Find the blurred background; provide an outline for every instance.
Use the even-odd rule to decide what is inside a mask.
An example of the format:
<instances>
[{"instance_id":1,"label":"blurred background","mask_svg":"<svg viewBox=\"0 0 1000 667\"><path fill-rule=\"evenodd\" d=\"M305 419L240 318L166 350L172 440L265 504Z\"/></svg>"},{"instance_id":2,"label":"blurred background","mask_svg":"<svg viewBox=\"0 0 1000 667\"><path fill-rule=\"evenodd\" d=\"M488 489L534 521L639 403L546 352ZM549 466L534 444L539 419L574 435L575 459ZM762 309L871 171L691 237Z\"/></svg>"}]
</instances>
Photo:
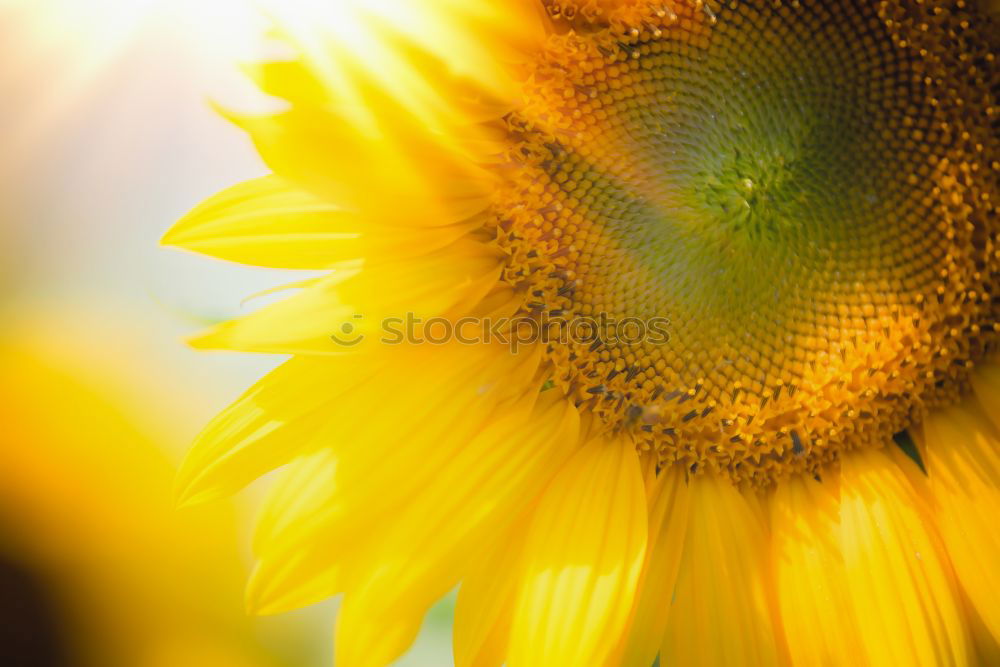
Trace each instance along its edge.
<instances>
[{"instance_id":1,"label":"blurred background","mask_svg":"<svg viewBox=\"0 0 1000 667\"><path fill-rule=\"evenodd\" d=\"M230 502L175 511L170 493L174 469L199 427L280 358L189 351L181 340L208 323L239 314L248 295L298 278L291 274L232 265L157 247L158 239L175 220L203 198L238 181L266 173L246 137L210 110L209 99L242 109L266 105L237 66L267 57L263 3L245 0L0 0L0 382L0 664L22 666L315 666L332 664L332 628L337 601L281 616L250 619L243 612L242 585L250 564L248 542L258 489L251 488ZM420 638L401 666L450 664L451 599L432 609Z\"/></svg>"}]
</instances>

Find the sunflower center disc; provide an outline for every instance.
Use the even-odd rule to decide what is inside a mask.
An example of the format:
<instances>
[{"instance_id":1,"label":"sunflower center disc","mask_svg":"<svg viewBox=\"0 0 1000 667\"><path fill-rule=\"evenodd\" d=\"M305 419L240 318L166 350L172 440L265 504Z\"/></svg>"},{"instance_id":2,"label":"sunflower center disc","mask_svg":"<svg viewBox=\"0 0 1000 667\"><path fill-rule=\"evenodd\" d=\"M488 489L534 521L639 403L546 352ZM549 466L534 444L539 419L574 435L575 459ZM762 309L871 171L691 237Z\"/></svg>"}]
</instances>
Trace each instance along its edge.
<instances>
[{"instance_id":1,"label":"sunflower center disc","mask_svg":"<svg viewBox=\"0 0 1000 667\"><path fill-rule=\"evenodd\" d=\"M606 317L611 326L596 340L560 340L548 346L565 386L612 427L634 429L641 444L661 452L662 460L709 466L738 478L765 481L792 470L811 471L842 448L883 441L908 425L923 406L954 400L966 372L993 339L997 176L992 56L970 19L930 3L784 2L682 3L643 15L573 17L534 73L527 111L510 118L514 160L523 166L501 217L515 221L506 239L519 259L506 276L514 284L530 283L538 296L533 309L587 318ZM666 336L655 336L650 321L665 321ZM632 321L628 337L613 323Z\"/></svg>"}]
</instances>

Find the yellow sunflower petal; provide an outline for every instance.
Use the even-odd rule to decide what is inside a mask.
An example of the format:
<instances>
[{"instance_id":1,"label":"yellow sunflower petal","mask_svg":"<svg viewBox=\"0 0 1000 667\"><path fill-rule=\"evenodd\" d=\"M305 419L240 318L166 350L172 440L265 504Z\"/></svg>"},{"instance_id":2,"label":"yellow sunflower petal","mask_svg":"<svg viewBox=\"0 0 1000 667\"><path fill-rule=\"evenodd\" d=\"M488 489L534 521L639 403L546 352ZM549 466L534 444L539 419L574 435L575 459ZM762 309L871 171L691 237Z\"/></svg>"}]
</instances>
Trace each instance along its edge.
<instances>
[{"instance_id":1,"label":"yellow sunflower petal","mask_svg":"<svg viewBox=\"0 0 1000 667\"><path fill-rule=\"evenodd\" d=\"M401 43L394 48L400 58L399 64L421 74L409 78L407 110L458 142L491 136L487 124L501 118L516 106L516 89L506 90L506 97L498 97L475 80L455 76L448 63L416 47ZM246 67L246 71L265 93L286 100L294 106L303 106L318 109L339 109L350 118L349 102L311 62L308 55L303 53L298 59L266 62ZM390 108L380 104L384 91L379 86L381 82L359 78L355 83L357 97L368 97L364 109L354 109L354 118L364 127L366 121L376 120ZM486 157L488 153L474 150L469 157ZM341 66L339 74L350 73L350 67Z\"/></svg>"},{"instance_id":2,"label":"yellow sunflower petal","mask_svg":"<svg viewBox=\"0 0 1000 667\"><path fill-rule=\"evenodd\" d=\"M470 568L463 579L457 598L453 628L453 651L456 667L500 667L506 659L513 613L519 580L515 575L520 569L525 535L523 520L516 520L513 528L505 535L501 533L487 556Z\"/></svg>"},{"instance_id":3,"label":"yellow sunflower petal","mask_svg":"<svg viewBox=\"0 0 1000 667\"><path fill-rule=\"evenodd\" d=\"M950 409L935 411L927 417L924 424L925 444L924 453L929 486L934 499L938 520L937 524L958 578L973 605L994 636L1000 639L1000 561L1000 529L996 526L1000 512L1000 436L988 418L971 404Z\"/></svg>"},{"instance_id":4,"label":"yellow sunflower petal","mask_svg":"<svg viewBox=\"0 0 1000 667\"><path fill-rule=\"evenodd\" d=\"M972 663L978 665L1000 665L1000 642L988 628L963 591L964 606L969 626L971 644L974 649L975 657Z\"/></svg>"},{"instance_id":5,"label":"yellow sunflower petal","mask_svg":"<svg viewBox=\"0 0 1000 667\"><path fill-rule=\"evenodd\" d=\"M347 119L328 111L299 107L282 113L266 116L229 114L230 118L249 133L263 159L273 171L345 210L369 217L389 226L449 225L469 218L487 207L495 184L495 175L473 164L465 154L445 137L432 136L412 118L401 110L392 125L373 136L361 132Z\"/></svg>"},{"instance_id":6,"label":"yellow sunflower petal","mask_svg":"<svg viewBox=\"0 0 1000 667\"><path fill-rule=\"evenodd\" d=\"M255 542L259 563L255 578L257 604L272 611L279 607L265 592L273 590L290 599L322 599L344 588L329 588L331 568L342 569L355 562L374 567L379 545L387 544L396 519L433 484L441 471L450 470L448 462L481 433L483 448L495 434L490 424L501 425L498 418L538 389L532 378L539 359L537 351L514 356L501 346L466 346L456 345L402 350L381 378L356 389L327 411L327 421L312 442L331 451L336 466L323 468L322 474L332 476L320 484L308 483L308 501L288 502L295 492L293 486L306 484L294 469L265 506ZM373 403L382 406L376 419L359 419ZM406 399L386 400L385 388L389 386ZM411 529L420 529L420 518L406 525ZM508 426L526 414L510 415ZM373 523L384 527L372 532ZM546 456L543 448L535 455Z\"/></svg>"},{"instance_id":7,"label":"yellow sunflower petal","mask_svg":"<svg viewBox=\"0 0 1000 667\"><path fill-rule=\"evenodd\" d=\"M313 552L300 550L279 561L271 560L254 568L246 587L245 604L250 613L262 615L275 614L313 604L333 595L343 588L345 566L326 552L319 557ZM297 458L282 471L270 489L258 520L255 541L257 545L266 545L275 537L292 528L296 517L314 516L320 513L333 502L337 489L336 471L337 459L333 450L325 448ZM286 586L286 581L299 579L298 573L305 570L315 573L307 585ZM257 546L258 551L267 551L266 547Z\"/></svg>"},{"instance_id":8,"label":"yellow sunflower petal","mask_svg":"<svg viewBox=\"0 0 1000 667\"><path fill-rule=\"evenodd\" d=\"M358 105L363 101L362 90L375 88L384 95L404 101L422 121L431 122L448 105L464 98L453 86L465 83L493 98L511 99L520 93L509 67L540 47L545 38L545 10L539 3L529 0L446 0L435 3L340 2L323 6L322 11L298 11L300 7L284 6L276 13L283 32L312 74L294 93L324 91L318 99ZM277 89L264 85L267 92L291 99L301 99L282 85ZM426 68L429 60L448 65L443 70ZM368 110L368 115L380 116L385 111L377 107ZM303 81L299 75L291 80Z\"/></svg>"},{"instance_id":9,"label":"yellow sunflower petal","mask_svg":"<svg viewBox=\"0 0 1000 667\"><path fill-rule=\"evenodd\" d=\"M342 209L276 176L272 175L240 183L223 191L205 201L176 223L162 239L162 243L234 262L269 267L295 269L322 269L348 260L365 258L400 259L436 250L454 241L478 225L477 221L425 228L380 226L353 213Z\"/></svg>"},{"instance_id":10,"label":"yellow sunflower petal","mask_svg":"<svg viewBox=\"0 0 1000 667\"><path fill-rule=\"evenodd\" d=\"M768 598L768 547L761 517L742 494L728 481L708 473L690 480L690 509L683 555L660 657L664 665L773 665L778 662L780 651Z\"/></svg>"},{"instance_id":11,"label":"yellow sunflower petal","mask_svg":"<svg viewBox=\"0 0 1000 667\"><path fill-rule=\"evenodd\" d=\"M343 356L317 359L293 358L260 380L233 404L213 419L199 435L179 469L175 483L179 502L186 504L206 501L236 491L266 472L291 460L325 420L325 409L335 404L339 396L375 373L382 363L376 359Z\"/></svg>"},{"instance_id":12,"label":"yellow sunflower petal","mask_svg":"<svg viewBox=\"0 0 1000 667\"><path fill-rule=\"evenodd\" d=\"M778 484L770 502L772 515L772 566L774 570L778 602L787 643L793 664L834 666L855 663L864 650L857 642L857 627L846 589L846 570L840 547L839 479L832 475L821 482L811 479L788 479Z\"/></svg>"},{"instance_id":13,"label":"yellow sunflower petal","mask_svg":"<svg viewBox=\"0 0 1000 667\"><path fill-rule=\"evenodd\" d=\"M930 530L923 499L915 493L905 474L884 451L860 450L843 457L841 480L841 542L847 574L846 584L857 621L857 631L874 665L967 665L967 641L963 618L949 565L943 555L938 539Z\"/></svg>"},{"instance_id":14,"label":"yellow sunflower petal","mask_svg":"<svg viewBox=\"0 0 1000 667\"><path fill-rule=\"evenodd\" d=\"M546 491L533 518L526 541L524 569L512 624L508 664L514 667L541 665L603 665L620 641L630 613L646 547L647 529L646 499L638 458L630 442L601 439L591 441L572 458Z\"/></svg>"},{"instance_id":15,"label":"yellow sunflower petal","mask_svg":"<svg viewBox=\"0 0 1000 667\"><path fill-rule=\"evenodd\" d=\"M404 600L402 605L393 609L376 608L367 604L360 598L345 596L338 612L335 633L335 664L349 665L353 667L383 667L390 664L413 642L420 628L426 607L418 608L412 600Z\"/></svg>"},{"instance_id":16,"label":"yellow sunflower petal","mask_svg":"<svg viewBox=\"0 0 1000 667\"><path fill-rule=\"evenodd\" d=\"M221 323L192 339L191 344L198 348L280 353L340 354L368 349L384 343L399 344L407 340L408 331L417 331L409 322L420 323L434 317L464 315L494 288L502 268L502 257L496 250L475 241L463 241L421 257L360 268L345 276L338 273L316 281L289 298L262 308L251 315Z\"/></svg>"},{"instance_id":17,"label":"yellow sunflower petal","mask_svg":"<svg viewBox=\"0 0 1000 667\"><path fill-rule=\"evenodd\" d=\"M382 645L379 651L386 650L385 632L400 639L393 652L402 652L413 638L409 631L419 627L425 611L433 602L455 586L471 560L477 557L497 532L506 532L506 526L535 499L578 446L578 417L574 406L555 391L543 393L535 411L507 410L470 441L442 441L441 456L425 456L430 465L408 471L423 482L421 492L397 507L384 523L377 544L366 554L366 575L349 584L344 601L354 613L345 612L338 622L336 649L344 664L354 664L351 656L365 656L375 651L372 642ZM371 617L382 619L377 633L365 632Z\"/></svg>"},{"instance_id":18,"label":"yellow sunflower petal","mask_svg":"<svg viewBox=\"0 0 1000 667\"><path fill-rule=\"evenodd\" d=\"M649 490L649 542L640 585L627 640L622 653L622 665L652 665L659 650L669 617L676 579L682 557L689 512L690 490L682 468L678 466L668 466L657 475Z\"/></svg>"}]
</instances>

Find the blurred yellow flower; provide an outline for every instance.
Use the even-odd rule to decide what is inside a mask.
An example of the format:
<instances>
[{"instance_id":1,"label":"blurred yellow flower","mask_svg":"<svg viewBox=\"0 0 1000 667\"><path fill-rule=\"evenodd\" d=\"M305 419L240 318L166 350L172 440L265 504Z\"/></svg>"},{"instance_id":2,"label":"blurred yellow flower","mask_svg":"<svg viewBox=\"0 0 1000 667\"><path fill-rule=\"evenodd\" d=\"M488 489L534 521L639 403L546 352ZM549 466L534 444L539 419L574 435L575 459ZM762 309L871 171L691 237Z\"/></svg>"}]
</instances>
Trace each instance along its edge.
<instances>
[{"instance_id":1,"label":"blurred yellow flower","mask_svg":"<svg viewBox=\"0 0 1000 667\"><path fill-rule=\"evenodd\" d=\"M248 601L256 611L273 614L344 592L335 641L338 665L386 665L410 645L429 604L460 583L453 649L457 665L661 665L971 664L1000 637L1000 531L1000 365L996 364L1000 172L995 25L977 5L928 1L862 2L670 0L449 0L434 3L381 1L331 4L324 16L289 12L278 19L292 58L250 68L262 89L288 106L265 117L233 114L275 174L235 186L202 204L166 234L165 243L237 262L279 268L333 270L295 284L296 295L197 336L195 346L293 355L206 427L180 472L180 496L190 502L218 497L284 464L259 521Z\"/></svg>"},{"instance_id":2,"label":"blurred yellow flower","mask_svg":"<svg viewBox=\"0 0 1000 667\"><path fill-rule=\"evenodd\" d=\"M0 352L4 361L0 386L0 453L0 616L3 620L0 662L6 665L73 665L109 667L173 667L180 664L210 667L275 667L287 661L263 643L254 625L244 616L240 592L243 567L238 551L233 510L223 505L203 514L179 513L173 508L171 486L175 470L164 448L183 431L184 415L168 397L143 411L135 408L137 394L156 403L157 362L145 359L131 367L132 378L143 377L130 388L110 379L121 369L90 367L85 361L94 351L68 337L67 329L12 328L15 319L6 316ZM119 361L124 365L123 347L118 347ZM301 647L288 646L285 657ZM152 416L159 409L164 419Z\"/></svg>"}]
</instances>

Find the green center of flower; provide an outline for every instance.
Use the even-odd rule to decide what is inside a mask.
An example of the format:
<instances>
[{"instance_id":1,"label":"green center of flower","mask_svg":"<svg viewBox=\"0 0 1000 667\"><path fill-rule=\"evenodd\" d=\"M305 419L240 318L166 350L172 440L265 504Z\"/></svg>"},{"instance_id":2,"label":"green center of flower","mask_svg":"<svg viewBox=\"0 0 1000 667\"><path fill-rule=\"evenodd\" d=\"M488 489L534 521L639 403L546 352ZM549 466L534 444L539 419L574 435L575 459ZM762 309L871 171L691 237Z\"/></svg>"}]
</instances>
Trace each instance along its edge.
<instances>
[{"instance_id":1,"label":"green center of flower","mask_svg":"<svg viewBox=\"0 0 1000 667\"><path fill-rule=\"evenodd\" d=\"M713 465L740 477L772 478L776 470L811 469L843 448L881 442L908 425L920 406L954 400L967 370L993 338L996 253L997 148L991 56L964 13L927 3L767 2L678 4L675 11L581 25L554 44L550 61L539 67L532 114L511 120L520 140L513 154L525 163L514 242L552 262L545 272L528 269L544 307L581 317L669 321L667 339L628 336L550 346L568 388L614 428L632 428L667 460Z\"/></svg>"}]
</instances>

